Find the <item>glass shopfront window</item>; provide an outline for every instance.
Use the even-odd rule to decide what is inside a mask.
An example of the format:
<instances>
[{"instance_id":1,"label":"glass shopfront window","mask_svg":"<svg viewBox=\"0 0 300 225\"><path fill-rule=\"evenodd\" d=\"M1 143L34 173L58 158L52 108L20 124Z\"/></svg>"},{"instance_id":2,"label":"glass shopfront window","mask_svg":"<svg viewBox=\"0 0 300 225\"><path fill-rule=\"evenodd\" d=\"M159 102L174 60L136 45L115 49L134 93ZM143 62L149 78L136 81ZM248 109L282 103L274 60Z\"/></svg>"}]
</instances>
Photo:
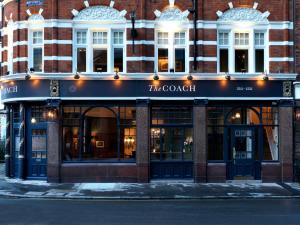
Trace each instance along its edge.
<instances>
[{"instance_id":1,"label":"glass shopfront window","mask_svg":"<svg viewBox=\"0 0 300 225\"><path fill-rule=\"evenodd\" d=\"M136 111L135 107L126 107L115 106L111 107L93 107L89 108L85 107L63 107L63 152L65 161L79 161L110 160L114 161L127 160L134 160L136 153Z\"/></svg>"},{"instance_id":2,"label":"glass shopfront window","mask_svg":"<svg viewBox=\"0 0 300 225\"><path fill-rule=\"evenodd\" d=\"M151 150L150 148L151 161L188 161L192 160L193 139L192 122L192 109L189 107L153 107L152 110L151 140Z\"/></svg>"}]
</instances>

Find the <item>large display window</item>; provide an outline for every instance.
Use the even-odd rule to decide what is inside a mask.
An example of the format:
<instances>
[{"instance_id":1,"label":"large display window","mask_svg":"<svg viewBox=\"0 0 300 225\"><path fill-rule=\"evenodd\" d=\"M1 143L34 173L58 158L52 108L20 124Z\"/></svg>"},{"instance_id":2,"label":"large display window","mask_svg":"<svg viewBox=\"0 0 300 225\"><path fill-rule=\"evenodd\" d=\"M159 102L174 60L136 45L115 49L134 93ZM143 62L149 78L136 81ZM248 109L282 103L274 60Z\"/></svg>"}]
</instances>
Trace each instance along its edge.
<instances>
[{"instance_id":1,"label":"large display window","mask_svg":"<svg viewBox=\"0 0 300 225\"><path fill-rule=\"evenodd\" d=\"M93 161L97 160L102 161L134 161L136 154L136 111L135 107L112 106L88 107L75 107L63 107L63 157L64 161Z\"/></svg>"}]
</instances>

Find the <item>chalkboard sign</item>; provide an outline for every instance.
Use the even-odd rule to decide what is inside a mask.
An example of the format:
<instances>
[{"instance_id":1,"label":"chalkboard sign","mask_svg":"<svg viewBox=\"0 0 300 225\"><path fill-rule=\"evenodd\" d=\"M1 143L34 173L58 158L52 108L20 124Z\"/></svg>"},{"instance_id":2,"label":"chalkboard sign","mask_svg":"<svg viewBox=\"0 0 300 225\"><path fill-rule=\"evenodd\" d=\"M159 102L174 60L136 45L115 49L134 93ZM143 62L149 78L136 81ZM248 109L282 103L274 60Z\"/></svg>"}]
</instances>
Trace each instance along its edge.
<instances>
[{"instance_id":1,"label":"chalkboard sign","mask_svg":"<svg viewBox=\"0 0 300 225\"><path fill-rule=\"evenodd\" d=\"M36 6L43 5L44 1L45 0L27 0L27 1L26 5L29 6Z\"/></svg>"}]
</instances>

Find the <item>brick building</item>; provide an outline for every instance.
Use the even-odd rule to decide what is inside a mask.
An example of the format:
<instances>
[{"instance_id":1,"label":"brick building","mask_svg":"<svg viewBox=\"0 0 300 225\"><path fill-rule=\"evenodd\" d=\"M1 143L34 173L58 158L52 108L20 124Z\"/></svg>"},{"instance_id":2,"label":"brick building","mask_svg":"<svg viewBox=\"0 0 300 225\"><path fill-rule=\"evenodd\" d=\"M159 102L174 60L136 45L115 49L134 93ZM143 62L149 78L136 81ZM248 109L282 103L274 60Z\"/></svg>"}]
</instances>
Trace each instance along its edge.
<instances>
[{"instance_id":1,"label":"brick building","mask_svg":"<svg viewBox=\"0 0 300 225\"><path fill-rule=\"evenodd\" d=\"M252 179L265 181L291 181L293 177L293 119L294 111L293 82L296 77L294 54L293 2L286 0L234 0L230 2L213 0L133 0L129 1L91 0L3 0L2 4L3 12L2 47L2 98L7 110L6 176L33 179L46 179L51 182L97 181L148 182L153 179L191 179L197 182L215 182L238 179Z\"/></svg>"}]
</instances>

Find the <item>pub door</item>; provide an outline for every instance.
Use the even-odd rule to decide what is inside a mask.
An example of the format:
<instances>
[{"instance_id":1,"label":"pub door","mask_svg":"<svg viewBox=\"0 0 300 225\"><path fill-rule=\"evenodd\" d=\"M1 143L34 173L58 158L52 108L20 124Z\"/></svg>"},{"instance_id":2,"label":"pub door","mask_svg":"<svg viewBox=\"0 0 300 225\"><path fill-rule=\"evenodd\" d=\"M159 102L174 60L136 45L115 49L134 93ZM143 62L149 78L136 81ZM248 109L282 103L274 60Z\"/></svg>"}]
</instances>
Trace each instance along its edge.
<instances>
[{"instance_id":1,"label":"pub door","mask_svg":"<svg viewBox=\"0 0 300 225\"><path fill-rule=\"evenodd\" d=\"M231 126L229 130L230 137L228 161L227 168L228 178L231 180L238 179L249 180L253 179L257 179L259 176L257 172L257 168L256 158L259 153L258 148L259 150L259 145L257 145L258 139L257 141L258 134L257 136L258 129L257 127L249 126Z\"/></svg>"},{"instance_id":2,"label":"pub door","mask_svg":"<svg viewBox=\"0 0 300 225\"><path fill-rule=\"evenodd\" d=\"M28 160L27 171L27 177L30 179L42 179L40 180L46 179L47 175L47 131L46 127L35 127L30 129L28 137L27 148L28 149L27 156Z\"/></svg>"}]
</instances>

